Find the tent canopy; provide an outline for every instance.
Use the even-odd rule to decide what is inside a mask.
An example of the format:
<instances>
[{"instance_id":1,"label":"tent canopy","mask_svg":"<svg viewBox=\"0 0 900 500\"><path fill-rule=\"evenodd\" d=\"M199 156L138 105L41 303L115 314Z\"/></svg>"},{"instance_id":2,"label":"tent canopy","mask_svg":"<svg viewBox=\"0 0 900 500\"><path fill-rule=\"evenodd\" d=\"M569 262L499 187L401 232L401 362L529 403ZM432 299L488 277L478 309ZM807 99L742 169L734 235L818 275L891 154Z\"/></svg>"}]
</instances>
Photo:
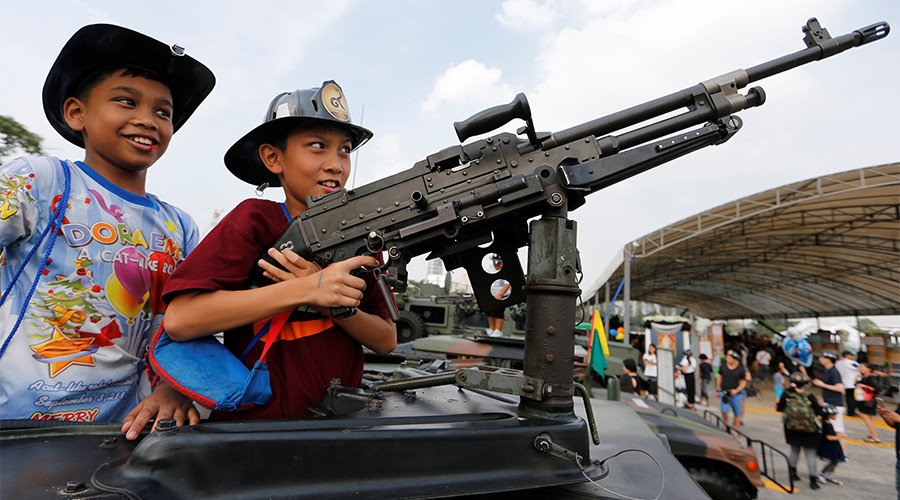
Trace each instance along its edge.
<instances>
[{"instance_id":1,"label":"tent canopy","mask_svg":"<svg viewBox=\"0 0 900 500\"><path fill-rule=\"evenodd\" d=\"M630 299L685 309L698 316L714 319L807 317L900 314L900 162L848 171L801 181L745 197L689 217L638 239L631 271ZM623 278L625 260L620 256L588 292L588 303L603 302L607 281L614 291Z\"/></svg>"}]
</instances>

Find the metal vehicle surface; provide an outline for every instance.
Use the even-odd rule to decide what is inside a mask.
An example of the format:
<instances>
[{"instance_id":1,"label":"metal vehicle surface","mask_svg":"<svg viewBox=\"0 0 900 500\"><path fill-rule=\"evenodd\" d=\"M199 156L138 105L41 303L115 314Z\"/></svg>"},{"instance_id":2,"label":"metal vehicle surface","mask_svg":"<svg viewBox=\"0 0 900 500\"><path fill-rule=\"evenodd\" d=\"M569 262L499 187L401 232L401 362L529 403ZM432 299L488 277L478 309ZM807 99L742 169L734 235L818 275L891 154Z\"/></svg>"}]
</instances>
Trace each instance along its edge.
<instances>
[{"instance_id":1,"label":"metal vehicle surface","mask_svg":"<svg viewBox=\"0 0 900 500\"><path fill-rule=\"evenodd\" d=\"M2 429L3 478L0 487L1 497L22 499L75 498L107 499L284 498L414 498L471 495L505 499L526 489L541 498L620 498L619 494L644 498L705 497L702 491L649 428L633 417L633 411L619 402L592 401L588 412L599 422L619 422L614 429L600 429L592 440L585 418L573 416L542 422L519 417L516 398L501 396L481 369L469 370L409 379L397 390L354 389L333 385L317 409L319 418L266 422L218 422L178 428L166 421L136 444L123 440L117 425L94 426L57 424L49 427ZM655 481L646 480L650 470Z\"/></svg>"},{"instance_id":2,"label":"metal vehicle surface","mask_svg":"<svg viewBox=\"0 0 900 500\"><path fill-rule=\"evenodd\" d=\"M715 500L750 499L756 498L758 489L764 486L760 469L760 462L753 447L746 446L726 432L719 429L691 411L628 394L621 394L621 401L629 406L655 434L664 436L667 444L672 453L704 490ZM395 357L394 371L384 368L380 370L384 375L398 379L429 373L445 373L463 366L473 366L456 356L467 355L472 361L486 361L495 367L522 358L522 347L508 344L504 351L491 344L494 338L467 339L450 336L427 338L413 343L426 348L406 351L401 368L397 368L399 353ZM593 387L591 403L595 405L606 398L606 389ZM616 343L626 356L630 347L620 342L611 343L610 350ZM420 358L424 353L428 357Z\"/></svg>"}]
</instances>

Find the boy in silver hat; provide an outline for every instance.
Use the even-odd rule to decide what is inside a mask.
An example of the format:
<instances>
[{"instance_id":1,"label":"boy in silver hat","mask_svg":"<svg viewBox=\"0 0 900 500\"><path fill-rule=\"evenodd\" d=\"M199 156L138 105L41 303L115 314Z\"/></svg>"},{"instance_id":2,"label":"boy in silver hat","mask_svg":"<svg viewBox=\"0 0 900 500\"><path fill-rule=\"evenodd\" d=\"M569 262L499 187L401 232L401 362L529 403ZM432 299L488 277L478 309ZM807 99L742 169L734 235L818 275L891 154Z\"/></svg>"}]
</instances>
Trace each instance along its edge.
<instances>
[{"instance_id":1,"label":"boy in silver hat","mask_svg":"<svg viewBox=\"0 0 900 500\"><path fill-rule=\"evenodd\" d=\"M343 189L350 174L350 153L371 138L372 132L351 123L344 91L333 81L326 81L321 87L280 94L270 103L264 122L235 143L225 155L226 166L236 177L254 186L281 186L286 198L282 204L260 199L247 199L230 212L204 240L170 279L163 297L169 304L165 321L166 331L173 340L183 341L224 331L225 345L237 356L250 368L264 356L269 370L272 395L268 403L245 410L214 414L217 419L278 419L309 415L308 405L318 402L333 379L340 379L343 386L358 386L362 378L364 346L384 355L396 347L396 328L372 278L362 279L349 273L356 268L380 264L374 256L356 256L321 269L287 249L282 253L270 247L296 217L307 209L307 199ZM253 340L266 319L290 314L269 350ZM255 266L262 266L273 283L259 288L245 289L245 283ZM340 318L331 317L330 307L359 307L356 314ZM258 257L265 249L284 269L270 265Z\"/></svg>"}]
</instances>

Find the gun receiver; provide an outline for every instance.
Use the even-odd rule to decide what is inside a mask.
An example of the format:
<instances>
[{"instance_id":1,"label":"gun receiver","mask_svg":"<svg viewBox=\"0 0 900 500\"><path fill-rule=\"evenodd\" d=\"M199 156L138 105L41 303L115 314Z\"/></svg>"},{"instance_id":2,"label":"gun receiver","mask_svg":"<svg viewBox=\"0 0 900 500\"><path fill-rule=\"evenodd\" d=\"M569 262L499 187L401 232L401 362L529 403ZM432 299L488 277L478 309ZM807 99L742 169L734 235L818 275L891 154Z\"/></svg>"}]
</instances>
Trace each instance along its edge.
<instances>
[{"instance_id":1,"label":"gun receiver","mask_svg":"<svg viewBox=\"0 0 900 500\"><path fill-rule=\"evenodd\" d=\"M516 118L526 122L517 134L502 133L465 144L451 146L425 158L410 169L352 190L343 190L307 200L308 209L292 221L286 233L272 245L279 249L290 247L304 258L327 264L362 254L387 253L386 273L397 292L405 289L407 263L418 254L442 258L448 269L466 268L480 307L489 312L524 300L525 279L516 254L518 248L531 244L527 220L553 212L560 217L582 205L586 195L694 151L729 140L742 127L742 121L733 113L765 103L765 92L759 87L749 88L745 95L737 92L753 82L888 36L889 26L884 21L833 39L814 17L803 27L805 49L744 70L736 70L674 93L556 133L536 132L526 96L519 93L511 103L488 109L454 125L461 144L474 135L490 132ZM509 296L499 298L489 291L496 279L511 283ZM486 254L497 254L504 264L498 272L481 263ZM685 112L615 135L617 131L652 120L683 108ZM577 258L560 264L562 273L578 273ZM258 269L250 282L257 286L269 283ZM265 253L261 257L274 262Z\"/></svg>"}]
</instances>

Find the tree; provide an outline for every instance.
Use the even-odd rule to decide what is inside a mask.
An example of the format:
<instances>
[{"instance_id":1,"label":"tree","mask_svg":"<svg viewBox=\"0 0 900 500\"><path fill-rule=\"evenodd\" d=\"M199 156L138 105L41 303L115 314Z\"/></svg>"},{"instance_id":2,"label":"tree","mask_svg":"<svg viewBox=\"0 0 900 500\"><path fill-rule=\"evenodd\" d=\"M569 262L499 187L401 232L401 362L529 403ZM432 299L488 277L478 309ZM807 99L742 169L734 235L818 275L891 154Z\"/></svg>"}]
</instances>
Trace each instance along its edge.
<instances>
[{"instance_id":1,"label":"tree","mask_svg":"<svg viewBox=\"0 0 900 500\"><path fill-rule=\"evenodd\" d=\"M883 331L876 322L868 318L858 318L858 330L863 333L870 334L883 333Z\"/></svg>"},{"instance_id":2,"label":"tree","mask_svg":"<svg viewBox=\"0 0 900 500\"><path fill-rule=\"evenodd\" d=\"M41 146L43 139L39 136L29 131L22 125L10 116L0 115L0 159L24 153L36 155L41 155L45 154Z\"/></svg>"}]
</instances>

